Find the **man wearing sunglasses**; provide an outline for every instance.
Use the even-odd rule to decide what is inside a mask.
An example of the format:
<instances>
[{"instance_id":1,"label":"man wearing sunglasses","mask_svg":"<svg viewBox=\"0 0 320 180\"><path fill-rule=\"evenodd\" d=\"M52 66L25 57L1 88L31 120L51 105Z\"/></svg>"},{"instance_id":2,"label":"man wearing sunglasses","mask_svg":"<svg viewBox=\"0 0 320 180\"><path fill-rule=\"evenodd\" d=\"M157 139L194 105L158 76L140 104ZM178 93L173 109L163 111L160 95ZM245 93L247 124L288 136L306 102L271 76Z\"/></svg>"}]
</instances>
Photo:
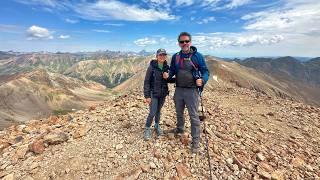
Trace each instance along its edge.
<instances>
[{"instance_id":1,"label":"man wearing sunglasses","mask_svg":"<svg viewBox=\"0 0 320 180\"><path fill-rule=\"evenodd\" d=\"M191 38L190 34L186 32L182 32L178 37L179 47L180 45L181 51L177 53L172 56L170 70L169 68L169 73L164 73L163 76L164 79L172 80L175 75L176 90L175 90L174 99L177 117L177 127L170 132L174 133L176 135L180 135L184 133L184 110L186 106L190 117L191 125L191 130L192 142L191 149L192 153L198 153L199 149L200 133L200 121L198 113L199 99L199 94L198 90L202 90L209 77L209 73L203 56L198 52L196 47L192 46Z\"/></svg>"}]
</instances>

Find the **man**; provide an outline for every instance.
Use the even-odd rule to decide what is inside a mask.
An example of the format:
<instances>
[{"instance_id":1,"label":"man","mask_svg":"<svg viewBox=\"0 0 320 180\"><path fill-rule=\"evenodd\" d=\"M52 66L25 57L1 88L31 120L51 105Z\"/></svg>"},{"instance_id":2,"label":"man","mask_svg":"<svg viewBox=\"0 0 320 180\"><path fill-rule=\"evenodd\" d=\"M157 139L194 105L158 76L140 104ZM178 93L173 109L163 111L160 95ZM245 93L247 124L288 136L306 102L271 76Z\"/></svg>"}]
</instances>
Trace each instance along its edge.
<instances>
[{"instance_id":1,"label":"man","mask_svg":"<svg viewBox=\"0 0 320 180\"><path fill-rule=\"evenodd\" d=\"M196 47L192 46L191 40L191 35L186 32L182 32L178 37L179 47L180 45L181 51L177 53L172 56L170 70L169 68L169 73L164 73L163 76L164 79L172 80L173 76L175 76L176 87L174 97L174 99L177 117L177 127L171 131L177 135L184 133L184 110L186 106L190 117L191 124L191 128L192 142L191 149L192 153L196 153L199 151L200 131L200 122L198 113L199 99L199 90L202 90L209 77L209 73L203 56L198 52Z\"/></svg>"}]
</instances>

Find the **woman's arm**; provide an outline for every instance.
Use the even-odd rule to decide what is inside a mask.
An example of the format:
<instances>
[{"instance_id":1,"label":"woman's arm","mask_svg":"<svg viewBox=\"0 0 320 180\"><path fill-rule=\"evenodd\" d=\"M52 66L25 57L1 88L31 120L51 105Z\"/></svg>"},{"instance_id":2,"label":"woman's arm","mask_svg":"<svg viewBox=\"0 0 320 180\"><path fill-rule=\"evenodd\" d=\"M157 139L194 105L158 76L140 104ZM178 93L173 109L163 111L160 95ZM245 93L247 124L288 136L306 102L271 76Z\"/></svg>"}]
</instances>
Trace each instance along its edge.
<instances>
[{"instance_id":1,"label":"woman's arm","mask_svg":"<svg viewBox=\"0 0 320 180\"><path fill-rule=\"evenodd\" d=\"M150 98L151 96L151 84L152 68L150 64L149 66L146 73L144 81L144 97L146 98Z\"/></svg>"}]
</instances>

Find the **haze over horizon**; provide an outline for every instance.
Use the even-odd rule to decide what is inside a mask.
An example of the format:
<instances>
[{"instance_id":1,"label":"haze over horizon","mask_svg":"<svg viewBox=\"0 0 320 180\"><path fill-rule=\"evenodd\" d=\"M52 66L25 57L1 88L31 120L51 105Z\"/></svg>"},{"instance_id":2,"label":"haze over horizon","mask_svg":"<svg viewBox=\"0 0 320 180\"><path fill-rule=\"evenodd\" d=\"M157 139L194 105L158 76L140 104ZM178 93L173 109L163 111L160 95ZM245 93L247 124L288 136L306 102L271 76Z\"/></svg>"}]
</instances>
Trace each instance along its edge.
<instances>
[{"instance_id":1,"label":"haze over horizon","mask_svg":"<svg viewBox=\"0 0 320 180\"><path fill-rule=\"evenodd\" d=\"M150 53L161 47L171 52L179 51L176 41L177 35L182 31L189 31L193 36L193 43L201 53L222 57L280 56L290 56L315 57L319 56L320 42L320 0L273 0L269 1L263 0L259 1L253 0L179 0L171 1L167 0L119 1L114 0L108 1L90 1L84 0L80 1L34 0L9 0L0 2L0 42L0 50L7 51L11 50L29 52L34 51L65 52L94 51L107 49L117 51L139 51L144 49Z\"/></svg>"}]
</instances>

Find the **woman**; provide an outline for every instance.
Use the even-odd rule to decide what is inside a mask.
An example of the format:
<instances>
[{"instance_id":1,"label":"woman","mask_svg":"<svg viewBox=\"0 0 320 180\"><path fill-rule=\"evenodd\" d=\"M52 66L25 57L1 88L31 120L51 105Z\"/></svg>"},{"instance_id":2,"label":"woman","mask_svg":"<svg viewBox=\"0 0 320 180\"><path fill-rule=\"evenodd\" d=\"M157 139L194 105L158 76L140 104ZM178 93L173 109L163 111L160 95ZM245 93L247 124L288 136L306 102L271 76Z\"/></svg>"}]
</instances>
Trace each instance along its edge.
<instances>
[{"instance_id":1,"label":"woman","mask_svg":"<svg viewBox=\"0 0 320 180\"><path fill-rule=\"evenodd\" d=\"M152 60L147 70L144 82L144 93L145 101L149 106L150 110L146 121L146 125L144 133L144 139L149 140L152 133L150 128L154 117L155 119L155 123L154 127L158 136L163 134L159 125L160 117L160 112L163 105L165 101L165 99L168 94L168 85L167 81L163 77L163 73L168 71L169 67L166 60L167 56L165 49L158 49L156 55L156 60Z\"/></svg>"}]
</instances>

